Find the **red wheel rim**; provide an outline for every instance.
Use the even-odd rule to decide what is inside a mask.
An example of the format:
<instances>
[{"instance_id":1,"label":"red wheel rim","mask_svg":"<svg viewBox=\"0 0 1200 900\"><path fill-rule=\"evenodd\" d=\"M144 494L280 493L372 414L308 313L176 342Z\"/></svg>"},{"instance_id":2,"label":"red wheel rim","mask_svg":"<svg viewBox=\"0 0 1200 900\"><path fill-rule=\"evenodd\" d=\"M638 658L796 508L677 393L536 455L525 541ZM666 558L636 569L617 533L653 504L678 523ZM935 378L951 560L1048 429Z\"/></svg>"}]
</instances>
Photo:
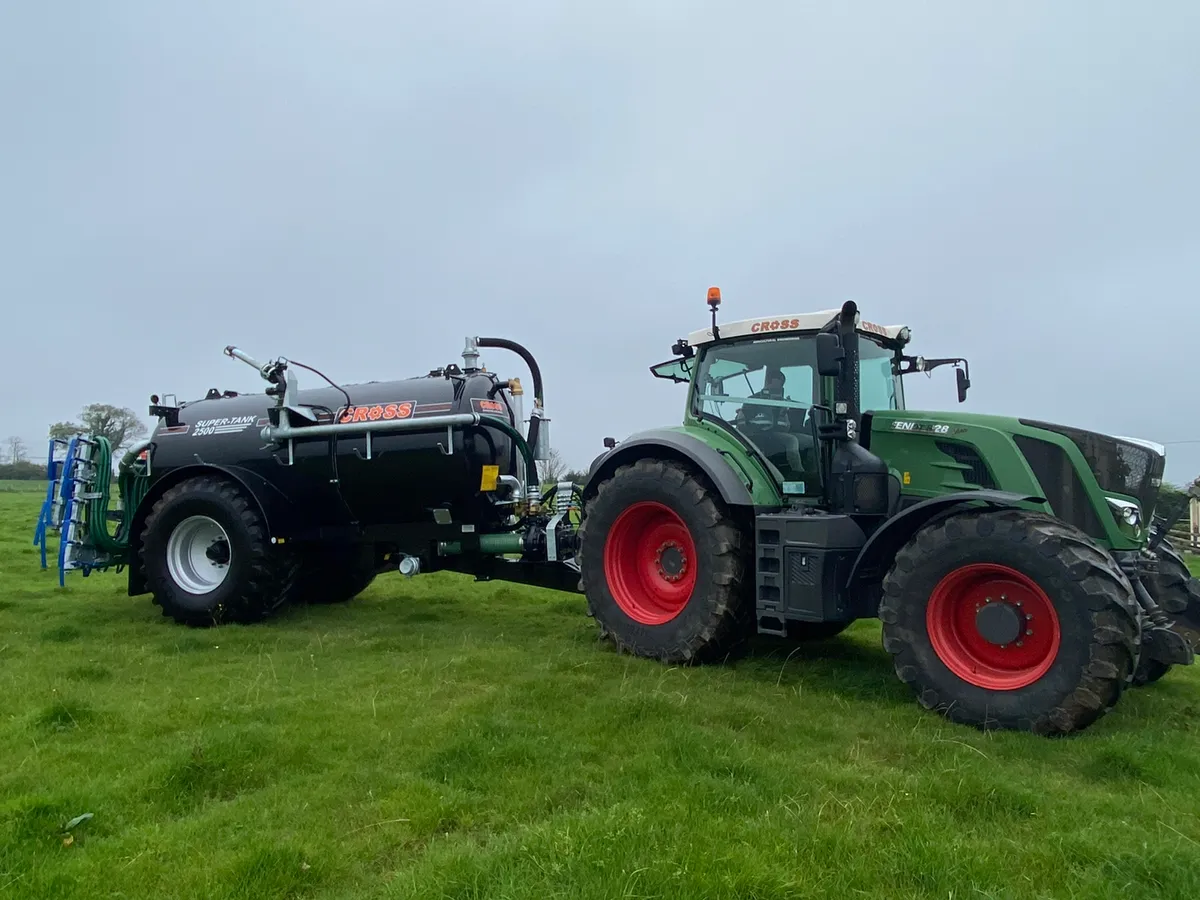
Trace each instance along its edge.
<instances>
[{"instance_id":1,"label":"red wheel rim","mask_svg":"<svg viewBox=\"0 0 1200 900\"><path fill-rule=\"evenodd\" d=\"M1048 596L1032 579L1010 567L994 564L971 564L950 572L934 588L926 609L926 626L934 651L951 672L972 685L991 690L1016 690L1034 683L1050 669L1057 655L1061 637L1058 616Z\"/></svg>"},{"instance_id":2,"label":"red wheel rim","mask_svg":"<svg viewBox=\"0 0 1200 900\"><path fill-rule=\"evenodd\" d=\"M694 542L686 525L676 513L662 503L644 501L634 504L622 512L611 527L604 550L604 572L610 591L621 610L633 620L646 625L660 625L673 619L684 609L693 592L696 582L698 561Z\"/></svg>"}]
</instances>

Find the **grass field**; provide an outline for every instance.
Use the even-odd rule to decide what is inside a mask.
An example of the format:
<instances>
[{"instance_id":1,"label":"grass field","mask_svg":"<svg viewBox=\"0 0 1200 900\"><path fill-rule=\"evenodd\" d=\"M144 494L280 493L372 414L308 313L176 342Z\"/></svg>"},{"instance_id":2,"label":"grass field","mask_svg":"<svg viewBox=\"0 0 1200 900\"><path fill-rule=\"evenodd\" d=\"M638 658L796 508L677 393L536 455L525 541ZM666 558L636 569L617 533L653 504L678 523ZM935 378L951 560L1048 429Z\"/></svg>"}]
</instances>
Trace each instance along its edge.
<instances>
[{"instance_id":1,"label":"grass field","mask_svg":"<svg viewBox=\"0 0 1200 900\"><path fill-rule=\"evenodd\" d=\"M125 597L123 572L71 577L65 590L39 564L31 539L41 486L0 488L0 896L27 898L642 898L929 897L1163 898L1196 896L1200 883L1200 671L1175 671L1153 688L1128 693L1114 712L1084 734L1062 740L976 733L921 710L892 672L872 622L822 646L758 645L750 658L722 667L678 670L618 656L597 642L579 597L447 577L382 578L348 606L294 610L260 627L197 631L168 623L147 598ZM86 812L93 817L66 833L64 823Z\"/></svg>"}]
</instances>

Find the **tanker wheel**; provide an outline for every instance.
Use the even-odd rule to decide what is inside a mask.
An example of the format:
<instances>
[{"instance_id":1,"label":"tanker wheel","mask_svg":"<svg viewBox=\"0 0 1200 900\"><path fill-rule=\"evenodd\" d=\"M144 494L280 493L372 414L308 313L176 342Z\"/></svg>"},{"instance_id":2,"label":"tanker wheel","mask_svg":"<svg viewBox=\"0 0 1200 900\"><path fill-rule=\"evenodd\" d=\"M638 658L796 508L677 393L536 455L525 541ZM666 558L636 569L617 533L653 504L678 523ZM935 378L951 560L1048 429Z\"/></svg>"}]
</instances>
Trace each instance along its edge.
<instances>
[{"instance_id":1,"label":"tanker wheel","mask_svg":"<svg viewBox=\"0 0 1200 900\"><path fill-rule=\"evenodd\" d=\"M925 527L898 553L886 578L879 612L885 649L893 655L896 674L912 688L922 706L942 712L949 720L982 728L1026 731L1043 735L1060 735L1085 729L1115 705L1131 678L1139 657L1141 630L1138 609L1127 580L1110 556L1082 532L1050 516L1020 510L964 511Z\"/></svg>"},{"instance_id":2,"label":"tanker wheel","mask_svg":"<svg viewBox=\"0 0 1200 900\"><path fill-rule=\"evenodd\" d=\"M582 581L590 615L596 619L602 634L623 651L668 663L706 662L726 655L745 639L752 609L742 582L746 566L743 533L719 497L686 467L674 461L645 459L618 468L601 486L588 507L580 529Z\"/></svg>"},{"instance_id":3,"label":"tanker wheel","mask_svg":"<svg viewBox=\"0 0 1200 900\"><path fill-rule=\"evenodd\" d=\"M319 547L306 550L290 601L298 604L323 605L346 602L357 596L373 582L376 576L374 546L369 544Z\"/></svg>"},{"instance_id":4,"label":"tanker wheel","mask_svg":"<svg viewBox=\"0 0 1200 900\"><path fill-rule=\"evenodd\" d=\"M1168 540L1164 540L1154 553L1158 568L1154 575L1143 578L1143 583L1151 597L1158 603L1173 621L1172 629L1183 636L1196 653L1200 653L1200 581L1192 576L1182 558ZM1171 669L1171 665L1143 657L1134 676L1135 685L1142 686L1155 682L1161 678Z\"/></svg>"},{"instance_id":5,"label":"tanker wheel","mask_svg":"<svg viewBox=\"0 0 1200 900\"><path fill-rule=\"evenodd\" d=\"M140 554L148 585L163 615L190 626L256 622L274 614L285 602L298 568L294 554L268 542L266 525L251 497L235 484L220 478L208 475L191 478L167 490L152 507L142 534Z\"/></svg>"}]
</instances>

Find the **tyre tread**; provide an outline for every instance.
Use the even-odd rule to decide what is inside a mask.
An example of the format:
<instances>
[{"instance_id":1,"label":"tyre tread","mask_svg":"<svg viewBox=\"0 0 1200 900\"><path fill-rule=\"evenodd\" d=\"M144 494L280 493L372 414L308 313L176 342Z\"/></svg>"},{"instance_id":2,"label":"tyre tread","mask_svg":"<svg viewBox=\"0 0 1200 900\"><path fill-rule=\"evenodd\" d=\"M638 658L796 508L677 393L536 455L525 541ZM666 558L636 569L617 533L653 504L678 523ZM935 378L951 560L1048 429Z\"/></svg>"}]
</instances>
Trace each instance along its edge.
<instances>
[{"instance_id":1,"label":"tyre tread","mask_svg":"<svg viewBox=\"0 0 1200 900\"><path fill-rule=\"evenodd\" d=\"M1169 540L1164 540L1153 553L1157 566L1157 572L1143 579L1143 584L1152 598L1176 624L1175 630L1182 634L1192 646L1194 651L1200 652L1200 581L1193 576L1176 549ZM1140 664L1134 679L1135 685L1141 687L1157 682L1172 669L1171 665L1147 659Z\"/></svg>"},{"instance_id":2,"label":"tyre tread","mask_svg":"<svg viewBox=\"0 0 1200 900\"><path fill-rule=\"evenodd\" d=\"M892 657L897 676L917 689L922 706L942 710L951 721L987 728L1002 724L991 720L982 721L931 686L919 684L921 667L914 661L909 643L897 626L903 619L901 610L912 601L907 582L919 568L923 556L954 540L974 537L1027 545L1027 549L1047 559L1055 559L1084 594L1093 627L1087 665L1079 672L1073 689L1055 707L1018 722L1004 724L1044 735L1060 735L1083 730L1113 708L1132 679L1140 655L1141 619L1129 582L1113 558L1084 535L1053 516L1023 510L964 510L923 530L898 553L885 580L879 615L884 625L884 647Z\"/></svg>"},{"instance_id":3,"label":"tyre tread","mask_svg":"<svg viewBox=\"0 0 1200 900\"><path fill-rule=\"evenodd\" d=\"M161 608L163 616L192 627L204 627L233 622L247 624L260 621L277 613L286 603L299 571L299 561L295 554L268 543L265 523L252 501L240 487L227 479L212 475L200 475L183 481L166 490L155 503L144 523L139 552L143 567L147 566L147 539L155 530L163 510L179 498L197 494L215 495L227 503L250 536L250 565L245 583L232 602L223 604L211 611L194 611L172 602L170 596L153 595L153 602Z\"/></svg>"},{"instance_id":4,"label":"tyre tread","mask_svg":"<svg viewBox=\"0 0 1200 900\"><path fill-rule=\"evenodd\" d=\"M710 538L717 551L707 558L712 568L711 581L716 587L707 606L705 619L700 627L693 629L690 639L666 647L652 648L641 643L631 634L622 634L605 627L597 616L594 601L588 593L586 568L581 574L580 589L588 595L588 614L600 623L600 637L609 640L620 651L669 663L701 663L728 656L746 637L751 604L743 602L742 581L747 564L743 533L724 505L690 468L673 460L643 458L619 467L599 486L588 507L603 503L615 486L631 475L652 478L674 486L685 500L697 510L710 530ZM578 533L580 546L589 547L589 516L584 514Z\"/></svg>"}]
</instances>

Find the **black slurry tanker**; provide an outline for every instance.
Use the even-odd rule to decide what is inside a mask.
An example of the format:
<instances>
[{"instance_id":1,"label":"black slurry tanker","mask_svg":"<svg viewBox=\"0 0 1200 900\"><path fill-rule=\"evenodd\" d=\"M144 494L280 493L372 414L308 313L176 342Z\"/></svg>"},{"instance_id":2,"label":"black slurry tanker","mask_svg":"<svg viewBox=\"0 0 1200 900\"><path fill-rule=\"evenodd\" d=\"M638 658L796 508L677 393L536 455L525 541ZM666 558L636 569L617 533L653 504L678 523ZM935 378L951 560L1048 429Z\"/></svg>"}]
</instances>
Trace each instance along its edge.
<instances>
[{"instance_id":1,"label":"black slurry tanker","mask_svg":"<svg viewBox=\"0 0 1200 900\"><path fill-rule=\"evenodd\" d=\"M416 574L446 568L490 578L493 573L533 584L576 590L579 570L562 561L575 549L575 527L567 523L571 507L578 508L578 487L568 484L540 489L536 462L548 455L549 421L544 415L541 373L533 356L519 344L501 339L468 339L461 366L453 364L411 379L299 390L292 362L283 359L261 364L233 346L224 352L254 367L269 385L261 395L211 389L204 399L189 403L153 401L149 412L160 421L149 439L126 453L120 483L128 505L113 543L124 544L131 596L150 592L164 614L188 625L260 621L288 603L329 603L353 598L384 570ZM502 380L479 365L480 348L501 348L517 352L531 368L534 401L527 434L522 434L524 392L519 379ZM97 440L81 435L65 446L76 490L91 490ZM60 545L62 569L106 567L115 559L71 534ZM87 528L86 499L67 512L66 480L59 477L47 503L52 521L56 500L68 527Z\"/></svg>"},{"instance_id":2,"label":"black slurry tanker","mask_svg":"<svg viewBox=\"0 0 1200 900\"><path fill-rule=\"evenodd\" d=\"M299 390L294 360L259 362L230 346L225 353L254 367L269 386L259 395L214 390L193 403L151 397L156 430L119 462L120 513L109 512L111 449L103 438L84 434L51 445L48 491L37 533L46 567L47 535L59 532L58 571L127 566L130 595L151 594L166 616L190 625L259 621L290 603L342 602L361 592L378 573L450 571L583 593L602 634L627 652L673 664L721 659L754 633L804 640L831 637L861 618L881 619L883 644L920 702L961 723L1055 735L1085 728L1114 705L1128 685L1151 684L1177 665L1190 665L1200 638L1200 587L1165 537L1172 524L1154 515L1166 455L1158 444L1031 420L904 408L904 375L954 366L960 403L970 385L965 360L909 356L910 329L864 322L852 302L839 309L716 324L719 290L709 294L713 325L674 342L671 359L651 367L653 376L685 385L684 422L614 442L592 464L587 484L540 485L537 464L549 457L549 423L539 365L522 345L498 338L468 338L461 360L417 378L339 386L312 369L328 386ZM501 379L480 364L481 349L515 352L532 375L533 403L527 417L519 378Z\"/></svg>"}]
</instances>

